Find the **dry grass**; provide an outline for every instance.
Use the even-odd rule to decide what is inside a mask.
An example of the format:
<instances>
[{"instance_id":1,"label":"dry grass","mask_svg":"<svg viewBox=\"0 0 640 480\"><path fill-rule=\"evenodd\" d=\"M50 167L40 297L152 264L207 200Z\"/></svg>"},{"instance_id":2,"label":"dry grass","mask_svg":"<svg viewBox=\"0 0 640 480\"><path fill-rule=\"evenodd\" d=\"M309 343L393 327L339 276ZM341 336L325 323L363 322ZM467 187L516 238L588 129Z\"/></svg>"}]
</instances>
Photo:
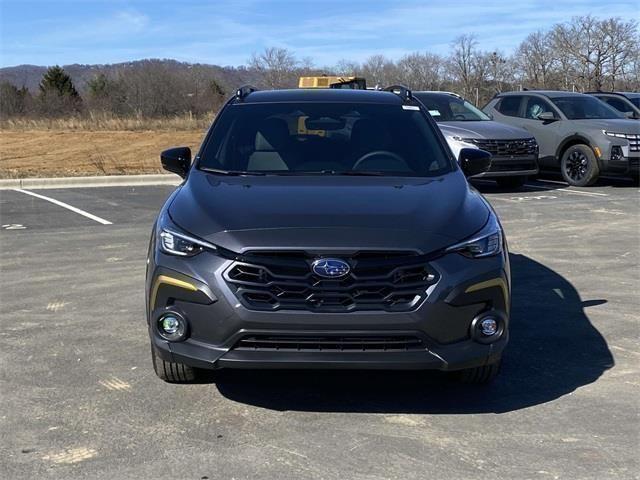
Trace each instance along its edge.
<instances>
[{"instance_id":1,"label":"dry grass","mask_svg":"<svg viewBox=\"0 0 640 480\"><path fill-rule=\"evenodd\" d=\"M188 114L174 117L157 119L138 117L121 118L106 114L91 114L85 117L76 117L56 119L36 119L28 118L0 120L0 178L12 178L155 173L161 172L159 154L164 149L173 146L189 146L195 152L203 138L205 130L211 123L213 114L198 118Z\"/></svg>"},{"instance_id":2,"label":"dry grass","mask_svg":"<svg viewBox=\"0 0 640 480\"><path fill-rule=\"evenodd\" d=\"M78 130L0 130L0 178L48 177L65 176L161 173L159 154L163 149L173 146L190 146L194 152L198 147L204 136L204 130L199 128L194 130L157 131L149 130L138 131Z\"/></svg>"},{"instance_id":3,"label":"dry grass","mask_svg":"<svg viewBox=\"0 0 640 480\"><path fill-rule=\"evenodd\" d=\"M85 116L80 116L60 118L12 118L0 119L0 131L8 130L13 131L47 130L62 131L138 131L146 130L159 131L185 131L202 130L209 126L214 117L213 113L202 116L195 116L189 113L172 117L156 118L148 118L140 116L124 117L119 117L106 113L92 113Z\"/></svg>"}]
</instances>

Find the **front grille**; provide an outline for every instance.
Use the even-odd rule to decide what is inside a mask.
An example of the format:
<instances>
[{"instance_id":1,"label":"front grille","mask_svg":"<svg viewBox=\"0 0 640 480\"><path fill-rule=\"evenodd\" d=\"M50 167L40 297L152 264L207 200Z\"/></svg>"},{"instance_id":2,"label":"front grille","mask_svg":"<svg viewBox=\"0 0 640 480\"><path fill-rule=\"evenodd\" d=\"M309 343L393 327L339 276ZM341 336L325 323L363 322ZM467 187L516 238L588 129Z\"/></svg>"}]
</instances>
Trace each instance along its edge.
<instances>
[{"instance_id":1,"label":"front grille","mask_svg":"<svg viewBox=\"0 0 640 480\"><path fill-rule=\"evenodd\" d=\"M495 157L502 157L523 156L536 155L538 152L538 146L534 138L505 140L489 139L463 138L462 141L476 145L477 147L490 153Z\"/></svg>"},{"instance_id":2,"label":"front grille","mask_svg":"<svg viewBox=\"0 0 640 480\"><path fill-rule=\"evenodd\" d=\"M640 134L627 134L626 137L628 139L629 143L629 147L631 152L640 152Z\"/></svg>"},{"instance_id":3,"label":"front grille","mask_svg":"<svg viewBox=\"0 0 640 480\"><path fill-rule=\"evenodd\" d=\"M496 161L492 161L489 171L490 172L521 171L529 171L537 169L537 165L535 161L508 161L504 162Z\"/></svg>"},{"instance_id":4,"label":"front grille","mask_svg":"<svg viewBox=\"0 0 640 480\"><path fill-rule=\"evenodd\" d=\"M414 336L384 336L378 335L356 336L289 335L249 335L238 341L234 347L235 350L270 351L323 352L392 352L418 350L425 348L423 340Z\"/></svg>"},{"instance_id":5,"label":"front grille","mask_svg":"<svg viewBox=\"0 0 640 480\"><path fill-rule=\"evenodd\" d=\"M438 276L436 271L414 254L403 252L362 252L346 256L334 255L348 263L352 269L346 276L336 279L328 279L317 276L310 268L313 261L324 256L297 251L287 252L253 252L231 265L224 275L226 282L244 306L250 309L271 311L283 309L325 312L349 312L359 310L405 311L413 309L426 297L428 287L436 283Z\"/></svg>"}]
</instances>

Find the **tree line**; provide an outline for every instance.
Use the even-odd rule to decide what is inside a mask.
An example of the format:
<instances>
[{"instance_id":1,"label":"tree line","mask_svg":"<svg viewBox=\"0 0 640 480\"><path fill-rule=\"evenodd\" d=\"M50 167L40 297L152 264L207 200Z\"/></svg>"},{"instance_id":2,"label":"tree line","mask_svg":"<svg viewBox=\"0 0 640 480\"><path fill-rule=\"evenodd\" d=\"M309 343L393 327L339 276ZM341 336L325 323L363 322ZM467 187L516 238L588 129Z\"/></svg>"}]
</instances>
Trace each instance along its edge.
<instances>
[{"instance_id":1,"label":"tree line","mask_svg":"<svg viewBox=\"0 0 640 480\"><path fill-rule=\"evenodd\" d=\"M45 116L49 117L90 114L100 112L121 116L161 117L185 113L199 115L216 111L239 83L251 83L260 88L280 88L295 87L299 76L327 74L364 76L369 86L403 84L415 90L454 90L480 106L501 91L528 89L550 89L580 91L601 90L640 91L640 38L637 21L617 18L600 19L587 15L529 34L511 54L481 49L477 37L471 34L464 34L454 40L447 55L418 51L395 60L376 54L361 62L342 60L331 66L316 67L310 59L299 59L289 49L272 47L252 56L246 66L225 68L160 60L145 60L114 69L103 69L78 88L67 73L59 66L50 67L43 76L36 91L6 81L0 82L0 113L3 117L22 116Z\"/></svg>"}]
</instances>

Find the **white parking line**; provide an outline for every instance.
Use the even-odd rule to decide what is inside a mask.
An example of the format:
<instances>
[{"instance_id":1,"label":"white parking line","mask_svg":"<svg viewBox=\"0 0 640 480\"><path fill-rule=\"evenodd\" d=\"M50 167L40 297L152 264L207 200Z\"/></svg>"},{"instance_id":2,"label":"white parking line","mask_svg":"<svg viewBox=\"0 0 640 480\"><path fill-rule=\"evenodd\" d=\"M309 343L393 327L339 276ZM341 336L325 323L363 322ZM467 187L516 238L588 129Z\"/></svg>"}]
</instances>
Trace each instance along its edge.
<instances>
[{"instance_id":1,"label":"white parking line","mask_svg":"<svg viewBox=\"0 0 640 480\"><path fill-rule=\"evenodd\" d=\"M525 184L524 187L530 189L540 189L565 192L570 194L574 194L590 196L604 197L608 197L610 195L606 194L597 192L590 192L577 190L573 190L568 188L559 188L547 187L539 185Z\"/></svg>"},{"instance_id":2,"label":"white parking line","mask_svg":"<svg viewBox=\"0 0 640 480\"><path fill-rule=\"evenodd\" d=\"M536 179L537 182L548 183L559 184L563 185L568 186L567 182L561 181L552 180L544 179L538 179L540 178Z\"/></svg>"},{"instance_id":3,"label":"white parking line","mask_svg":"<svg viewBox=\"0 0 640 480\"><path fill-rule=\"evenodd\" d=\"M55 199L42 195L27 190L19 189L12 189L15 191L23 193L52 203L67 209L81 215L93 220L104 225L110 225L113 223L109 221L80 209Z\"/></svg>"}]
</instances>

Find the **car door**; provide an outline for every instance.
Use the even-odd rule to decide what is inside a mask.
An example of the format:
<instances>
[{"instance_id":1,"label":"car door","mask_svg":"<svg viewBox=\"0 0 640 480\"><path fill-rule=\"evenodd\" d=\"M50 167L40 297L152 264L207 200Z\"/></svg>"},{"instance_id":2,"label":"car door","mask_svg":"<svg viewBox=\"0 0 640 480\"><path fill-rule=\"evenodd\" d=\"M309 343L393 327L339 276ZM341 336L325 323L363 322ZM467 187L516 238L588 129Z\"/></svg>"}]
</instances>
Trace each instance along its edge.
<instances>
[{"instance_id":1,"label":"car door","mask_svg":"<svg viewBox=\"0 0 640 480\"><path fill-rule=\"evenodd\" d=\"M559 123L563 121L559 112L543 97L531 95L525 95L520 117L519 125L531 133L537 140L539 147L539 161L541 165L548 166L556 166L557 162L555 157L558 146L562 140L561 127ZM544 112L550 112L555 116L556 120L543 120L538 117Z\"/></svg>"}]
</instances>

